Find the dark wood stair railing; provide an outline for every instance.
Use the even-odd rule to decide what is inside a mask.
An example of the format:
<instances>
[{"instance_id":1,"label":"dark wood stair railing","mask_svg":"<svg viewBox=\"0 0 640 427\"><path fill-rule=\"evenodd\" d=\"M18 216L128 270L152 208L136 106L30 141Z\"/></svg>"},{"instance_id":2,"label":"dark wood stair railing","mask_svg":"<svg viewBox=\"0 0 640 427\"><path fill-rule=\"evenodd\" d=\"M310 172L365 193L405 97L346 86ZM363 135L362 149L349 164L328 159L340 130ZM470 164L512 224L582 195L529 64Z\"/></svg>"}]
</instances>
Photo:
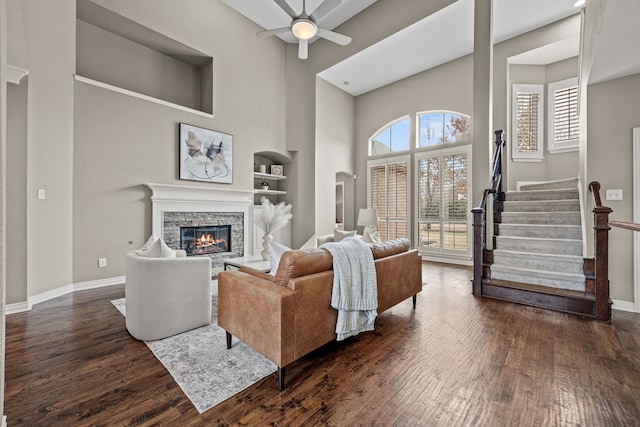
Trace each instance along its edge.
<instances>
[{"instance_id":1,"label":"dark wood stair railing","mask_svg":"<svg viewBox=\"0 0 640 427\"><path fill-rule=\"evenodd\" d=\"M486 225L487 211L495 212L495 204L487 208L488 198L489 194L494 194L497 201L504 200L504 194L502 190L502 156L505 143L503 139L503 130L495 130L495 142L496 146L494 152L492 168L491 188L485 189L479 206L472 209L473 219L473 246L474 270L472 292L475 297L482 297L482 281L483 275L487 272L483 271L487 253L487 244Z\"/></svg>"}]
</instances>

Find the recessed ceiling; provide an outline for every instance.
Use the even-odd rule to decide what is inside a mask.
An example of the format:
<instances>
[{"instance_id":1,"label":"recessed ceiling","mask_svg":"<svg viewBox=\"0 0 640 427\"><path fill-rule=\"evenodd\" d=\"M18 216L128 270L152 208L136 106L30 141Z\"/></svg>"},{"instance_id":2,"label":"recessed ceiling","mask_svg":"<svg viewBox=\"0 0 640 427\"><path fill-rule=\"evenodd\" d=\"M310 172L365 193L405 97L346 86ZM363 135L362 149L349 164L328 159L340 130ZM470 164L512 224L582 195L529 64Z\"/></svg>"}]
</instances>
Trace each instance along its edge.
<instances>
[{"instance_id":1,"label":"recessed ceiling","mask_svg":"<svg viewBox=\"0 0 640 427\"><path fill-rule=\"evenodd\" d=\"M473 51L473 0L459 0L449 6L320 73L321 77L351 94L356 96L469 54ZM578 13L579 9L573 6L576 0L494 0L494 39L496 43ZM228 5L266 29L289 26L290 19L273 0L265 0L258 2L248 2L244 0L222 0ZM375 2L370 0L343 0L320 24L326 28L333 29ZM302 0L286 0L295 11L302 11ZM307 9L312 10L323 0L307 0ZM282 39L295 44L295 39L288 34ZM556 57L566 55L555 52ZM380 66L380 64L393 64L393 66ZM578 29L575 37L580 37ZM579 48L576 44L574 52ZM551 47L546 53L551 53ZM349 81L348 86L343 83Z\"/></svg>"}]
</instances>

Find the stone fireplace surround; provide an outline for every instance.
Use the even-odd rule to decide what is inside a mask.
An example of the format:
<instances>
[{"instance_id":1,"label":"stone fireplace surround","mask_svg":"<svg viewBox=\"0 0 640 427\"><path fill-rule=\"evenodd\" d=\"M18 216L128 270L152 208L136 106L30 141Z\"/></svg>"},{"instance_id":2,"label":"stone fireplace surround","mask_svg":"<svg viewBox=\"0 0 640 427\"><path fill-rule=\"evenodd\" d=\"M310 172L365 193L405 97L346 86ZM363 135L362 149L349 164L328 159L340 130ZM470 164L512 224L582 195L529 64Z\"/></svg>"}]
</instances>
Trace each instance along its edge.
<instances>
[{"instance_id":1,"label":"stone fireplace surround","mask_svg":"<svg viewBox=\"0 0 640 427\"><path fill-rule=\"evenodd\" d=\"M213 225L232 224L232 252L210 254L212 261L212 267L222 267L223 259L246 255L250 254L250 209L253 202L254 191L244 190L223 189L219 188L148 183L144 185L152 191L150 198L152 205L152 232L155 236L162 237L171 248L179 249L179 237L177 243L175 237L175 230L179 225L194 221L199 225L203 225L208 222Z\"/></svg>"}]
</instances>

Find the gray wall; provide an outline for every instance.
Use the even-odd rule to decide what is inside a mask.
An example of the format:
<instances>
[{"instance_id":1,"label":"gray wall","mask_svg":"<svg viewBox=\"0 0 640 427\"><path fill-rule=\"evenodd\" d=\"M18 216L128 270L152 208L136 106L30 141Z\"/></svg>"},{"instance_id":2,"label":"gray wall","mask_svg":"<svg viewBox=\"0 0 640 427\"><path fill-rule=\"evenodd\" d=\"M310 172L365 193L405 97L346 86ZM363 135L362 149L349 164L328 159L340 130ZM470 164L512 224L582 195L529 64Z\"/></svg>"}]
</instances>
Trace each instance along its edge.
<instances>
[{"instance_id":1,"label":"gray wall","mask_svg":"<svg viewBox=\"0 0 640 427\"><path fill-rule=\"evenodd\" d=\"M6 186L7 190L6 201L8 207L7 212L7 232L6 237L11 249L7 254L6 283L6 302L9 304L27 301L27 217L25 213L27 209L27 103L28 77L24 77L19 85L7 84L7 103L10 107L7 111L7 171Z\"/></svg>"},{"instance_id":2,"label":"gray wall","mask_svg":"<svg viewBox=\"0 0 640 427\"><path fill-rule=\"evenodd\" d=\"M330 185L337 172L354 173L355 166L354 151L354 124L355 102L353 97L320 78L316 78L316 145L315 149L316 181L315 197L316 209L316 225L315 232L320 235L333 232L335 225L335 185ZM353 200L345 200L345 204L353 204ZM345 216L349 213L345 208Z\"/></svg>"},{"instance_id":3,"label":"gray wall","mask_svg":"<svg viewBox=\"0 0 640 427\"><path fill-rule=\"evenodd\" d=\"M610 219L620 221L633 222L633 166L632 129L640 126L640 73L630 76L588 86L588 175L587 182L598 181L601 185L602 203L613 210ZM633 286L633 231L613 228L610 232L609 276L612 298L625 301L634 301ZM605 201L605 189L623 189L623 201Z\"/></svg>"},{"instance_id":4,"label":"gray wall","mask_svg":"<svg viewBox=\"0 0 640 427\"><path fill-rule=\"evenodd\" d=\"M24 3L28 10L25 23L29 63L27 158L27 286L28 296L40 294L69 285L73 282L73 181L73 86L73 75L75 71L75 0L62 0L54 2L43 0L35 0ZM39 188L46 190L46 199L39 201L36 197Z\"/></svg>"}]
</instances>

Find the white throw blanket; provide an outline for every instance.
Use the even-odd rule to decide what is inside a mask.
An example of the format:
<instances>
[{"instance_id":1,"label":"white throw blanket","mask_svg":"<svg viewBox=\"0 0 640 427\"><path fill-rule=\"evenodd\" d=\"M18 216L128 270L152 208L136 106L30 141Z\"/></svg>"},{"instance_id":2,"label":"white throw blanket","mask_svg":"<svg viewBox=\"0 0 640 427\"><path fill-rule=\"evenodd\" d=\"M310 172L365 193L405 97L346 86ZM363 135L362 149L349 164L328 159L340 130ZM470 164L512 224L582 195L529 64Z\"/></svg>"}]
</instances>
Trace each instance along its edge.
<instances>
[{"instance_id":1,"label":"white throw blanket","mask_svg":"<svg viewBox=\"0 0 640 427\"><path fill-rule=\"evenodd\" d=\"M334 274L331 305L338 311L336 327L337 340L340 341L364 331L370 331L374 329L374 324L377 313L377 283L374 260L370 249L366 243L359 238L353 237L348 237L339 242L329 242L319 246L331 252L333 259L333 266Z\"/></svg>"}]
</instances>

